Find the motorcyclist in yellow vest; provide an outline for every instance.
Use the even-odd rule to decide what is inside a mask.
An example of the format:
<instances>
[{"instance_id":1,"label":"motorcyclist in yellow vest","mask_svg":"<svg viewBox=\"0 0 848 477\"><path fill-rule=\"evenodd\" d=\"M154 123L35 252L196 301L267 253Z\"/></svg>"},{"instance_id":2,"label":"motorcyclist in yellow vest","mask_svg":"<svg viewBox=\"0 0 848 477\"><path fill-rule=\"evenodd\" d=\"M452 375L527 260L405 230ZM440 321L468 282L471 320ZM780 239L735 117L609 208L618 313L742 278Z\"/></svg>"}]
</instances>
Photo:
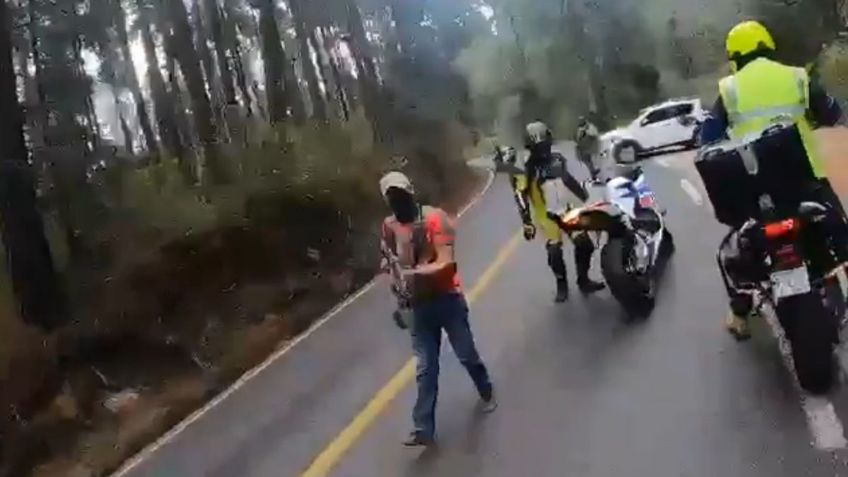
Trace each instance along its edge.
<instances>
[{"instance_id":1,"label":"motorcyclist in yellow vest","mask_svg":"<svg viewBox=\"0 0 848 477\"><path fill-rule=\"evenodd\" d=\"M546 241L548 263L556 279L556 302L563 302L568 299L569 291L563 251L562 231L550 215L563 212L557 209L568 206L565 202L569 199L583 203L587 198L587 194L580 184L567 170L565 158L560 154L552 151L552 132L543 122L534 122L526 126L525 145L530 152L522 171L512 174L511 179L524 228L524 236L527 241L536 237L537 228L541 228ZM574 247L574 256L578 287L584 294L593 293L605 288L605 284L590 279L588 273L591 263L591 258L595 248L591 238L584 232L571 237Z\"/></svg>"},{"instance_id":2,"label":"motorcyclist in yellow vest","mask_svg":"<svg viewBox=\"0 0 848 477\"><path fill-rule=\"evenodd\" d=\"M841 120L842 113L837 103L816 82L811 81L805 69L788 66L773 60L776 45L769 31L760 22L746 21L735 26L727 35L726 48L735 72L719 81L719 97L701 130L701 143L705 144L726 138L737 138L762 131L776 121L790 119L797 124L813 170L819 180L818 201L831 205L843 219L845 215L840 202L826 178L820 151L812 129L816 126L833 126ZM726 321L727 330L739 340L750 338L748 319L753 309L751 295L734 294L731 290L730 303L731 310Z\"/></svg>"}]
</instances>

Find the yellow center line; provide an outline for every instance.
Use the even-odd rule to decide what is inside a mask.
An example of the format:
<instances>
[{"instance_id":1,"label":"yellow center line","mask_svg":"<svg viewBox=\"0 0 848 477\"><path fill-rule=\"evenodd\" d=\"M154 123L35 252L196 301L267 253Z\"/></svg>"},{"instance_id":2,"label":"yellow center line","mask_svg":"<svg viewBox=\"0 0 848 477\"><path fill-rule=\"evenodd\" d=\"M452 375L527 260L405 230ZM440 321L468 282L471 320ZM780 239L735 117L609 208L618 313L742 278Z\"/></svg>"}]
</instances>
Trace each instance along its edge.
<instances>
[{"instance_id":1,"label":"yellow center line","mask_svg":"<svg viewBox=\"0 0 848 477\"><path fill-rule=\"evenodd\" d=\"M415 377L415 359L411 357L400 369L372 398L344 429L334 438L301 475L301 477L324 477L328 475L352 446L356 443L380 415ZM490 285L513 253L520 242L521 234L517 232L504 247L500 249L494 260L486 269L467 295L468 303L473 303Z\"/></svg>"}]
</instances>

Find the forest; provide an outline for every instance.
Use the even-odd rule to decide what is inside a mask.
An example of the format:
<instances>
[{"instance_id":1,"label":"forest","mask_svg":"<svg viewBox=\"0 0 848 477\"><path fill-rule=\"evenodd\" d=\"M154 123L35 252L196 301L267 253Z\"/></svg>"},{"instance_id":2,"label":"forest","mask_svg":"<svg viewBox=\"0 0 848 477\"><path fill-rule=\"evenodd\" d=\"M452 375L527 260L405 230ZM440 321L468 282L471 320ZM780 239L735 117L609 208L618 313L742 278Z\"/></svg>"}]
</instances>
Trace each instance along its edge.
<instances>
[{"instance_id":1,"label":"forest","mask_svg":"<svg viewBox=\"0 0 848 477\"><path fill-rule=\"evenodd\" d=\"M5 251L0 284L0 476L104 476L374 276L378 260L377 225L385 213L376 182L385 171L399 167L411 175L424 199L454 211L482 185L482 175L465 165L467 160L491 152L493 143L520 146L521 124L538 118L549 122L558 137L569 138L580 115L590 115L601 127L612 127L654 101L689 94L713 101L716 80L728 72L723 35L738 20L758 17L774 31L783 61L809 67L841 99L848 98L848 45L843 39L847 9L843 0L8 0L0 8L0 234Z\"/></svg>"}]
</instances>

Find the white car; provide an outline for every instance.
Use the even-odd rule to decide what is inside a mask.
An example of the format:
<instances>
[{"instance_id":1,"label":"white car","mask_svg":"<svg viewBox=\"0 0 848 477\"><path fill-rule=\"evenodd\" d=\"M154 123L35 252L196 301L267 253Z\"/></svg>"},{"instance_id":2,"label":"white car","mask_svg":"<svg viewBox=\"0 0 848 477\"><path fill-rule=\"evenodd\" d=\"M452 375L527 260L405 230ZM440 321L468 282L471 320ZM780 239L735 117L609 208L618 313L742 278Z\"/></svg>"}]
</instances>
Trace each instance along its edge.
<instances>
[{"instance_id":1,"label":"white car","mask_svg":"<svg viewBox=\"0 0 848 477\"><path fill-rule=\"evenodd\" d=\"M601 151L609 154L619 163L635 162L640 155L675 146L690 148L696 145L698 131L706 115L699 99L695 98L671 100L643 109L637 117L627 126L607 132L601 136Z\"/></svg>"}]
</instances>

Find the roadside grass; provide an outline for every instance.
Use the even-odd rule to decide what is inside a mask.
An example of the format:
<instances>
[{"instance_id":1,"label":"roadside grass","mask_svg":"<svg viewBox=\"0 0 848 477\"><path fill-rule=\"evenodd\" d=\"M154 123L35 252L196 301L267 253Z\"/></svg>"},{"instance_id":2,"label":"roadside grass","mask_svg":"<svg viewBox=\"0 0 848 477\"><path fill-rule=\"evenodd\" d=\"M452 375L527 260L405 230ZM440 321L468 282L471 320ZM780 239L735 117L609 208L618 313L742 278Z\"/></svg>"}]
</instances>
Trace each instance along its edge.
<instances>
[{"instance_id":1,"label":"roadside grass","mask_svg":"<svg viewBox=\"0 0 848 477\"><path fill-rule=\"evenodd\" d=\"M368 122L355 118L343 127L317 125L256 133L250 148L231 151L233 183L203 190L186 186L180 179L176 162L168 159L147 167L116 167L97 179L97 192L107 199L109 217L99 229L86 231L98 263L72 261L54 216L45 213L49 239L71 298L75 318L71 325L49 336L22 324L14 309L8 276L0 271L0 422L0 477L101 476L107 473L213 396L374 276L378 260L377 231L385 209L376 186L380 175L393 165L390 154L373 144ZM481 177L466 166L463 155L472 135L458 124L422 123L418 119L398 117L395 148L409 160L405 168L424 198L454 211L479 187Z\"/></svg>"}]
</instances>

